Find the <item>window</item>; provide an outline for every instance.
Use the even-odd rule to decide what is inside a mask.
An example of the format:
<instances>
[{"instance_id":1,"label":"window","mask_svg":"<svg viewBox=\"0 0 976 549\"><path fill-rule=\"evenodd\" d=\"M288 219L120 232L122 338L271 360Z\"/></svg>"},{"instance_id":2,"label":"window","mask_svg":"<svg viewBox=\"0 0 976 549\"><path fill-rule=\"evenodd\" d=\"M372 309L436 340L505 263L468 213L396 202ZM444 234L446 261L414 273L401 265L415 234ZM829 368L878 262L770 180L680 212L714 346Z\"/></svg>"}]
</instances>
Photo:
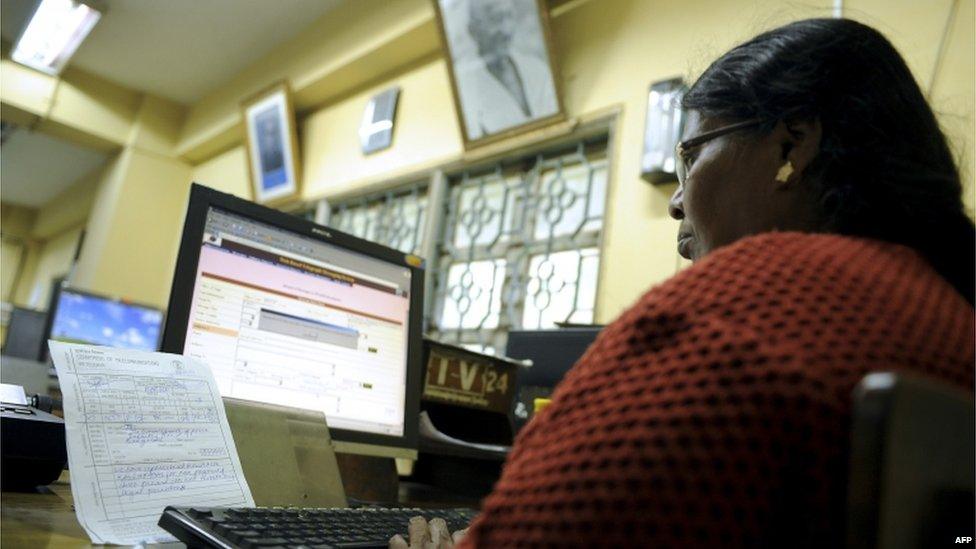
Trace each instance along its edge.
<instances>
[{"instance_id":1,"label":"window","mask_svg":"<svg viewBox=\"0 0 976 549\"><path fill-rule=\"evenodd\" d=\"M329 226L427 259L427 275L425 320L426 331L439 340L493 353L504 350L508 329L551 329L559 323L593 323L607 186L607 135L603 135L537 154L472 168L418 182L382 193L331 204Z\"/></svg>"},{"instance_id":2,"label":"window","mask_svg":"<svg viewBox=\"0 0 976 549\"><path fill-rule=\"evenodd\" d=\"M592 141L580 141L567 148L509 163L502 162L486 169L465 171L449 177L449 190L434 277L434 302L430 317L432 334L440 340L492 352L503 350L508 329L540 329L556 327L557 323L592 323L594 314L607 181L606 136Z\"/></svg>"},{"instance_id":3,"label":"window","mask_svg":"<svg viewBox=\"0 0 976 549\"><path fill-rule=\"evenodd\" d=\"M332 209L329 225L341 231L409 253L422 255L423 234L427 218L427 181L421 181L393 191L343 202Z\"/></svg>"}]
</instances>

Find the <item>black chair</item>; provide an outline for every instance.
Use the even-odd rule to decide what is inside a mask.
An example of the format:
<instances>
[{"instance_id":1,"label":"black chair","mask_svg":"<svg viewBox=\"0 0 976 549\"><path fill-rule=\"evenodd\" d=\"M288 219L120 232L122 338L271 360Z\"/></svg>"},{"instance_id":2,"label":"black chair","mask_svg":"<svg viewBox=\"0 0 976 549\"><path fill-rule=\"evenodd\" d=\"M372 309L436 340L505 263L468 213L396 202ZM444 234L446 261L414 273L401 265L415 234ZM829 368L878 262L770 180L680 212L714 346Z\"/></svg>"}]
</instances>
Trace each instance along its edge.
<instances>
[{"instance_id":1,"label":"black chair","mask_svg":"<svg viewBox=\"0 0 976 549\"><path fill-rule=\"evenodd\" d=\"M849 549L886 549L952 547L972 547L974 534L974 470L976 463L974 432L976 425L973 395L944 383L908 374L887 372L867 375L855 388L848 502L848 522L847 545Z\"/></svg>"}]
</instances>

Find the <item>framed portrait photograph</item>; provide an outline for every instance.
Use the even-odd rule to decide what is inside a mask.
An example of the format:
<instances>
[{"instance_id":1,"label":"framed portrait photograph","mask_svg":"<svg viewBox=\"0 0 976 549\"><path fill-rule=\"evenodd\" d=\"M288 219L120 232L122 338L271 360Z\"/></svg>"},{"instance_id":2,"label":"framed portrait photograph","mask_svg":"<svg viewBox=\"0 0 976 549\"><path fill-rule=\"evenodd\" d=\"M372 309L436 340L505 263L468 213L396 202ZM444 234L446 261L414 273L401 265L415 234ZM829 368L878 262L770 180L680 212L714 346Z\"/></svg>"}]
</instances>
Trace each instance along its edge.
<instances>
[{"instance_id":1,"label":"framed portrait photograph","mask_svg":"<svg viewBox=\"0 0 976 549\"><path fill-rule=\"evenodd\" d=\"M491 142L561 120L564 114L553 57L548 25L548 14L543 0L433 0L448 59L448 64L457 112L466 149Z\"/></svg>"},{"instance_id":2,"label":"framed portrait photograph","mask_svg":"<svg viewBox=\"0 0 976 549\"><path fill-rule=\"evenodd\" d=\"M298 195L300 177L296 127L290 88L286 82L280 82L243 102L242 108L245 125L245 142L254 200L263 204L275 204L283 202Z\"/></svg>"}]
</instances>

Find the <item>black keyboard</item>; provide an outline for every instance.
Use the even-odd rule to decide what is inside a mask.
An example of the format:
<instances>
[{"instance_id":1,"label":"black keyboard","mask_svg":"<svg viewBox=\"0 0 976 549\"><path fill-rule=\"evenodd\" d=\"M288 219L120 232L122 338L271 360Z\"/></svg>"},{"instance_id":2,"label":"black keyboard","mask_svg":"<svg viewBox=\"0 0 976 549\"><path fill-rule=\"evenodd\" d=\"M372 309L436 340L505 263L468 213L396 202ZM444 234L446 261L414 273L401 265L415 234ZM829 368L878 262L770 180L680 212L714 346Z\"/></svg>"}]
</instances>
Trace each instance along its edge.
<instances>
[{"instance_id":1,"label":"black keyboard","mask_svg":"<svg viewBox=\"0 0 976 549\"><path fill-rule=\"evenodd\" d=\"M387 548L391 537L400 533L406 540L409 518L422 515L429 521L435 518L444 518L451 532L466 528L476 515L478 510L470 509L364 508L183 508L167 506L157 524L191 548L261 548L296 547L323 549L330 548Z\"/></svg>"}]
</instances>

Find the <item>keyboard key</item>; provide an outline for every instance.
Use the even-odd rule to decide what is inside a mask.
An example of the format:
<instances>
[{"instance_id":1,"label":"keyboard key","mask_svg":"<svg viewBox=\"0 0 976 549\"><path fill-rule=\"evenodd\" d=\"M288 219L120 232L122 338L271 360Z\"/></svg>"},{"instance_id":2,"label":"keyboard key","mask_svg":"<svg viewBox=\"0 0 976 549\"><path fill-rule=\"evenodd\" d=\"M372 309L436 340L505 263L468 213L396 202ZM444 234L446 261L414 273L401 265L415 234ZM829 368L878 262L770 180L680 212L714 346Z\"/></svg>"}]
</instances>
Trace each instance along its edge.
<instances>
[{"instance_id":1,"label":"keyboard key","mask_svg":"<svg viewBox=\"0 0 976 549\"><path fill-rule=\"evenodd\" d=\"M226 533L226 537L233 542L241 542L247 538L254 538L262 535L260 533L253 530L231 530Z\"/></svg>"},{"instance_id":2,"label":"keyboard key","mask_svg":"<svg viewBox=\"0 0 976 549\"><path fill-rule=\"evenodd\" d=\"M284 546L290 542L283 538L274 537L272 538L251 538L241 542L241 546L245 549L256 548L264 548L272 546Z\"/></svg>"}]
</instances>

